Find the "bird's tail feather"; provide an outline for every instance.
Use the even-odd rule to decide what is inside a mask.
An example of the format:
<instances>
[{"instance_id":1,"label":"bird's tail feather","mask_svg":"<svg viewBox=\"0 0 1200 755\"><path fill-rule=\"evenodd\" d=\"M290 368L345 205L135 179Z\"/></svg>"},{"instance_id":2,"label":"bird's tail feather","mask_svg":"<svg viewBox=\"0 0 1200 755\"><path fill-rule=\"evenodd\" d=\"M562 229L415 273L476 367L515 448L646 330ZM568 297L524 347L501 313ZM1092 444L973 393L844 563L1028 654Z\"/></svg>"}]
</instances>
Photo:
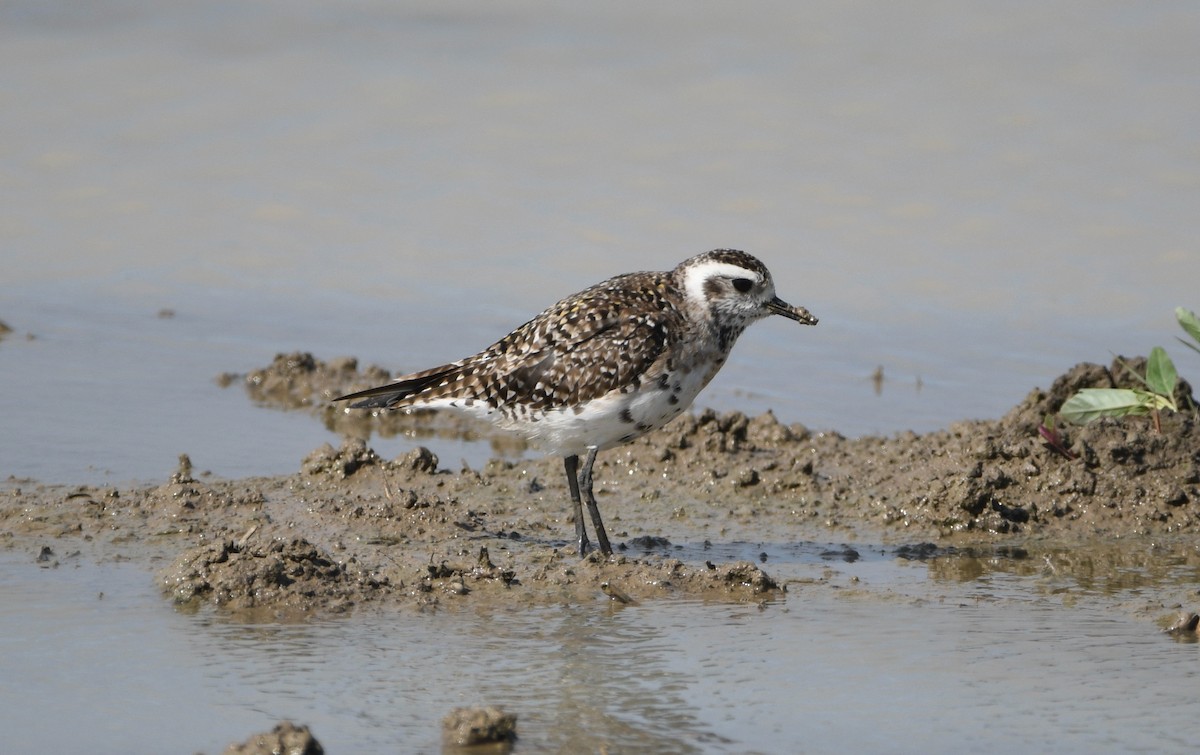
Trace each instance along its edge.
<instances>
[{"instance_id":1,"label":"bird's tail feather","mask_svg":"<svg viewBox=\"0 0 1200 755\"><path fill-rule=\"evenodd\" d=\"M354 400L349 408L387 408L414 402L425 392L452 379L461 368L460 364L449 364L401 377L391 383L337 397L333 401Z\"/></svg>"}]
</instances>

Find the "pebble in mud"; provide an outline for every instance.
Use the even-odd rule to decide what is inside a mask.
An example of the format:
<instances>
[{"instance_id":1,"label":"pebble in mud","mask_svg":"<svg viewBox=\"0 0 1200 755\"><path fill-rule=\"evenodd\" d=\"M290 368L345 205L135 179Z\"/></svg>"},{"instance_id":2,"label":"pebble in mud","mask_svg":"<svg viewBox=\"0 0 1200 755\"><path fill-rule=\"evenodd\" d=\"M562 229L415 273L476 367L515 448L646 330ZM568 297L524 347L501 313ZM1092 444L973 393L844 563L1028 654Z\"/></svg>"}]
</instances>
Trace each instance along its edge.
<instances>
[{"instance_id":1,"label":"pebble in mud","mask_svg":"<svg viewBox=\"0 0 1200 755\"><path fill-rule=\"evenodd\" d=\"M447 745L461 747L471 747L479 745L502 743L508 744L516 739L516 715L507 713L497 707L482 707L480 708L456 708L446 715L442 722L443 740Z\"/></svg>"}]
</instances>

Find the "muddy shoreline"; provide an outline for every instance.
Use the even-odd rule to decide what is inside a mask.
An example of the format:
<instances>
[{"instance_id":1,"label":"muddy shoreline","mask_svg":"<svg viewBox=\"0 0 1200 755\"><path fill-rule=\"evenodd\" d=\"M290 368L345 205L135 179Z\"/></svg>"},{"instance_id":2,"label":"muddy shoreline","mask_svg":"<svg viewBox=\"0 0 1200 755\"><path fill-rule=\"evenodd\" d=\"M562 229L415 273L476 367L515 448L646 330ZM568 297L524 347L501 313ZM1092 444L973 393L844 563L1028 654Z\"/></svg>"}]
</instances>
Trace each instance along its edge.
<instances>
[{"instance_id":1,"label":"muddy shoreline","mask_svg":"<svg viewBox=\"0 0 1200 755\"><path fill-rule=\"evenodd\" d=\"M558 458L513 458L522 448L503 438L492 439L500 455L479 469L452 468L418 443L428 433L488 438L487 429L451 416L395 413L376 416L332 406L330 397L389 378L378 367L360 371L352 358L328 363L293 353L249 374L221 376L224 385L244 386L251 400L282 409L308 411L346 438L340 447L315 448L291 475L227 480L196 473L185 455L170 480L125 486L66 486L11 478L0 485L0 543L45 568L66 559L131 560L144 565L179 611L214 611L236 621L285 620L352 613L358 606L391 604L420 611L595 600L642 601L673 598L765 602L813 589L837 589L856 599L892 599L885 591L840 582L835 564L869 547L888 557L931 561L931 569L987 570L990 554L1000 554L1018 574L1060 569L1080 582L1102 582L1136 570L1151 582L1174 569L1200 567L1200 441L1194 409L1163 417L1161 433L1145 418L1102 420L1085 427L1059 427L1061 450L1049 445L1037 427L1080 387L1126 386L1117 368L1081 363L995 421L962 421L939 432L853 439L779 422L770 412L756 417L702 411L682 416L662 430L599 456L595 488L617 554L576 556L565 481ZM1195 634L1186 617L1200 602L1194 586L1163 578L1157 588L1113 601L1113 608L1147 620L1147 631L1162 631L1174 623ZM832 542L824 574L798 584L776 579L766 553L773 545ZM415 437L413 450L393 460L378 457L368 438L398 433ZM713 559L730 544L743 544L760 558ZM1191 407L1191 387L1181 384L1180 403Z\"/></svg>"},{"instance_id":2,"label":"muddy shoreline","mask_svg":"<svg viewBox=\"0 0 1200 755\"><path fill-rule=\"evenodd\" d=\"M310 411L347 438L340 448L324 446L307 455L294 475L230 480L197 476L185 456L173 477L157 485L67 486L7 480L0 503L0 539L8 548L136 559L154 569L166 595L182 607L215 606L231 615L291 617L348 611L356 605L388 600L425 608L447 601L559 601L612 589L634 600L675 595L756 601L784 589L770 576L769 564L676 558L680 543L815 541L934 548L1059 543L1161 542L1200 531L1200 449L1194 411L1165 416L1161 434L1143 417L1100 421L1086 427L1059 427L1071 459L1045 442L1037 426L1080 387L1123 385L1117 366L1078 365L1044 391L1037 388L1000 420L962 422L935 433L852 439L780 423L770 412L756 417L703 411L683 416L662 430L600 456L596 474L598 498L618 551L612 559L572 554L572 527L560 459L540 457L490 461L483 469L451 468L420 445L398 459L381 459L368 445L371 433L486 433L446 415L349 412L328 402L332 396L389 378L379 367L360 371L352 358L325 363L305 354L291 354L247 375L224 375L226 385L244 385L252 400L285 409ZM1183 383L1180 398L1190 406L1191 388Z\"/></svg>"}]
</instances>

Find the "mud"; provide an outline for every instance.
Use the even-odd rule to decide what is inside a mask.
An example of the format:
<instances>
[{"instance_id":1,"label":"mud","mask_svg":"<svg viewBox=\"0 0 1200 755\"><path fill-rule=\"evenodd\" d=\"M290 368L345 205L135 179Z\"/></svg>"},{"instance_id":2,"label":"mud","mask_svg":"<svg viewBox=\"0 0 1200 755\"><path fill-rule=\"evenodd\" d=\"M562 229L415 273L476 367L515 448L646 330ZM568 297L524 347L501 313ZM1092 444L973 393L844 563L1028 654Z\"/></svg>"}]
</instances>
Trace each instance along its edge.
<instances>
[{"instance_id":1,"label":"mud","mask_svg":"<svg viewBox=\"0 0 1200 755\"><path fill-rule=\"evenodd\" d=\"M1057 379L1048 391L1036 389L998 421L962 421L940 432L849 440L835 433L815 433L800 425L783 426L769 413L750 419L738 413L719 416L711 411L683 417L660 432L601 457L610 474L603 476L611 493L621 486L646 501L669 495L671 501L693 504L714 500L696 491L715 491L736 501L801 507L798 517L819 520L827 529L868 527L886 532L907 531L923 537L962 534L1116 535L1193 532L1200 514L1196 499L1200 486L1195 407L1189 385L1181 380L1176 401L1188 411L1164 415L1161 433L1145 418L1100 421L1082 428L1057 425L1056 450L1038 430L1069 396L1086 387L1142 387L1124 365L1144 373L1145 360L1117 357L1110 367L1082 363ZM328 400L340 393L391 379L387 371L373 366L359 373L352 358L324 363L307 354L279 355L271 366L240 377L254 401L282 408L309 407L331 429L348 436L368 439L373 434L447 435L491 438L495 449L519 452L521 443L489 435L486 427L450 414L348 411Z\"/></svg>"},{"instance_id":2,"label":"mud","mask_svg":"<svg viewBox=\"0 0 1200 755\"><path fill-rule=\"evenodd\" d=\"M946 547L1045 540L1077 542L1193 534L1200 528L1200 446L1194 409L1163 417L1160 433L1147 418L1103 420L1086 427L1059 427L1061 452L1050 446L1037 428L1078 387L1130 385L1118 366L1077 365L1045 391L1035 390L1000 420L961 422L940 432L854 439L780 423L770 412L756 417L700 411L622 448L602 454L597 465L597 493L618 552L612 559L574 556L567 490L558 458L493 459L483 469L449 469L422 446L392 461L378 457L363 438L377 432L459 432L461 420L432 414L369 414L330 405L328 398L390 377L377 367L360 371L352 358L326 363L305 354L281 355L268 368L224 380L245 385L253 400L282 408L305 408L348 436L340 448L318 447L289 476L236 480L197 479L186 456L171 479L160 485L68 488L9 480L0 511L0 541L17 546L91 549L99 557L120 553L157 564L163 591L181 606L213 605L233 615L286 617L349 610L357 604L391 600L425 608L447 601L555 601L603 591L633 600L678 595L728 600L759 600L785 589L757 564L673 559L673 543L816 541L865 541L897 544L898 557L917 542ZM1191 406L1190 387L1184 384L1179 399Z\"/></svg>"},{"instance_id":3,"label":"mud","mask_svg":"<svg viewBox=\"0 0 1200 755\"><path fill-rule=\"evenodd\" d=\"M756 602L774 600L789 587L771 577L766 559L717 563L701 555L713 543L861 542L888 549L893 557L929 561L932 580L975 579L992 566L987 554L1038 552L1039 558L1005 558L1005 569L1068 570L1082 580L1138 572L1147 578L1200 558L1191 542L1200 527L1200 442L1190 386L1181 384L1179 402L1189 410L1164 416L1160 433L1148 418L1102 420L1086 427L1059 426L1051 444L1038 428L1079 387L1137 386L1119 365L1078 364L1046 390L1035 390L999 420L963 421L939 432L853 439L780 422L770 412L756 417L707 410L683 416L659 432L599 456L595 488L617 552L612 558L574 555L567 489L558 458L521 457L522 445L453 415L348 411L328 399L390 378L379 368L360 369L353 358L324 362L306 354L289 354L250 374L220 376L222 384L244 386L253 401L282 409L309 411L346 438L339 448L325 445L299 461L294 475L234 480L197 478L186 455L169 481L123 487L70 487L8 479L0 499L0 544L28 550L39 562L63 554L138 560L155 572L166 597L185 611L211 607L233 620L301 620L386 601L422 611L445 605L541 604L606 596L622 603L674 597ZM379 457L366 442L373 434L439 435L488 439L501 456L480 469L450 469L423 446L390 461ZM1124 607L1176 635L1195 636L1194 595L1174 593L1137 598ZM828 560L855 560L859 551L848 544L829 551ZM311 734L291 729L260 736L271 742Z\"/></svg>"},{"instance_id":4,"label":"mud","mask_svg":"<svg viewBox=\"0 0 1200 755\"><path fill-rule=\"evenodd\" d=\"M485 708L458 708L451 711L443 720L443 741L446 746L444 752L460 751L465 752L479 752L479 745L500 745L489 750L493 752L508 752L512 748L507 746L516 739L516 727L517 717L495 707Z\"/></svg>"},{"instance_id":5,"label":"mud","mask_svg":"<svg viewBox=\"0 0 1200 755\"><path fill-rule=\"evenodd\" d=\"M254 735L244 742L231 745L224 751L224 755L319 755L324 755L324 749L311 733L307 726L297 726L290 722L284 721L275 726L271 732Z\"/></svg>"},{"instance_id":6,"label":"mud","mask_svg":"<svg viewBox=\"0 0 1200 755\"><path fill-rule=\"evenodd\" d=\"M399 601L425 608L446 601L553 601L604 591L634 600L675 595L755 601L784 589L756 564L672 559L672 543L866 540L888 543L1008 543L1033 538L1077 541L1195 533L1200 526L1200 454L1194 410L1164 416L1160 433L1147 418L1104 420L1083 428L1059 427L1061 452L1048 444L1037 428L1078 387L1128 385L1118 366L1078 365L1045 391L1035 390L1000 420L962 422L940 432L854 439L780 423L770 412L756 417L705 411L683 417L657 433L599 457L596 490L619 553L611 559L574 556L566 485L558 458L494 459L482 469L449 469L421 446L394 460L381 459L362 439L374 432L459 432L459 420L438 415L391 413L377 416L330 405L328 398L390 377L377 367L360 371L352 358L326 363L305 354L279 356L269 367L224 381L244 384L255 401L282 408L305 408L350 437L340 446L315 449L291 476L236 480L197 480L186 456L171 479L160 485L73 488L9 481L0 511L0 540L15 545L92 548L99 556L119 552L158 563L163 591L182 606L214 605L231 614L291 616L347 611L360 602ZM1190 405L1190 386L1182 385L1180 399Z\"/></svg>"}]
</instances>

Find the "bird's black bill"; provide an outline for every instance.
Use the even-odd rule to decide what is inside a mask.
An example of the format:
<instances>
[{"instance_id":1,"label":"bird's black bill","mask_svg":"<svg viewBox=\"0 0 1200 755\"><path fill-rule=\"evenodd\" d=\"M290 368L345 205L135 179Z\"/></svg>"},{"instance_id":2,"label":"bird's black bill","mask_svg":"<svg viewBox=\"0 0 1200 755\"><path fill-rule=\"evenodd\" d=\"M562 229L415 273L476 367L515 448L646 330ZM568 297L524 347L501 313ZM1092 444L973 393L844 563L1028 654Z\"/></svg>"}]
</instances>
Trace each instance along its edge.
<instances>
[{"instance_id":1,"label":"bird's black bill","mask_svg":"<svg viewBox=\"0 0 1200 755\"><path fill-rule=\"evenodd\" d=\"M807 325L816 325L819 319L813 316L806 308L791 305L776 297L766 304L766 308L773 314L777 314Z\"/></svg>"}]
</instances>

